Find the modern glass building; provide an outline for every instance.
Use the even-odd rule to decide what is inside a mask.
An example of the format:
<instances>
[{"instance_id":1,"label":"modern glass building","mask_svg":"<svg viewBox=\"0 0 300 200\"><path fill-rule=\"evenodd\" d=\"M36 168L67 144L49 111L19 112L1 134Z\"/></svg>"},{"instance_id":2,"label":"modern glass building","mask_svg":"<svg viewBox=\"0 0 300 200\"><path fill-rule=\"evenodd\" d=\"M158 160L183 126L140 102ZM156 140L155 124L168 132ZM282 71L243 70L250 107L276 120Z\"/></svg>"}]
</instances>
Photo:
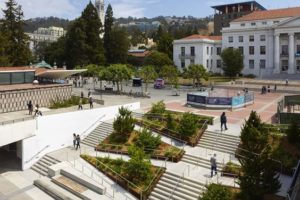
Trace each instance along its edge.
<instances>
[{"instance_id":1,"label":"modern glass building","mask_svg":"<svg viewBox=\"0 0 300 200\"><path fill-rule=\"evenodd\" d=\"M35 70L21 70L19 71L0 71L0 85L7 85L20 84L29 83L33 83L35 75Z\"/></svg>"}]
</instances>

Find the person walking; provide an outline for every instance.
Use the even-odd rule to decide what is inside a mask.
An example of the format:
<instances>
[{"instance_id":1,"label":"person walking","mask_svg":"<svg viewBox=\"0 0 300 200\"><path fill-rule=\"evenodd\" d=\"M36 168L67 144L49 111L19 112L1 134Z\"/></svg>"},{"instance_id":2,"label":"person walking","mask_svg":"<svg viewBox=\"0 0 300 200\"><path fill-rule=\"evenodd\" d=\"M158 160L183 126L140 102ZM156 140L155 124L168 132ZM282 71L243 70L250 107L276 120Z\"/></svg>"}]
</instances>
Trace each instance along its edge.
<instances>
[{"instance_id":1,"label":"person walking","mask_svg":"<svg viewBox=\"0 0 300 200\"><path fill-rule=\"evenodd\" d=\"M31 99L28 104L27 103L29 114L30 115L32 115L33 109L33 105Z\"/></svg>"},{"instance_id":2,"label":"person walking","mask_svg":"<svg viewBox=\"0 0 300 200\"><path fill-rule=\"evenodd\" d=\"M211 168L211 177L213 177L214 171L216 176L217 174L217 167L216 154L215 154L210 158Z\"/></svg>"},{"instance_id":3,"label":"person walking","mask_svg":"<svg viewBox=\"0 0 300 200\"><path fill-rule=\"evenodd\" d=\"M73 146L75 150L76 148L76 141L77 137L76 139L76 135L77 134L73 133Z\"/></svg>"},{"instance_id":4,"label":"person walking","mask_svg":"<svg viewBox=\"0 0 300 200\"><path fill-rule=\"evenodd\" d=\"M223 131L223 125L226 131L227 129L228 131L227 127L227 118L225 112L223 112L220 118L221 124L221 131Z\"/></svg>"},{"instance_id":5,"label":"person walking","mask_svg":"<svg viewBox=\"0 0 300 200\"><path fill-rule=\"evenodd\" d=\"M88 93L88 99L91 95L91 92L89 88Z\"/></svg>"},{"instance_id":6,"label":"person walking","mask_svg":"<svg viewBox=\"0 0 300 200\"><path fill-rule=\"evenodd\" d=\"M94 108L93 107L93 100L92 96L89 96L89 99L90 109Z\"/></svg>"},{"instance_id":7,"label":"person walking","mask_svg":"<svg viewBox=\"0 0 300 200\"><path fill-rule=\"evenodd\" d=\"M288 78L287 80L286 78L286 86L288 86L289 82Z\"/></svg>"},{"instance_id":8,"label":"person walking","mask_svg":"<svg viewBox=\"0 0 300 200\"><path fill-rule=\"evenodd\" d=\"M82 91L81 93L81 99L85 98L84 97L84 93Z\"/></svg>"},{"instance_id":9,"label":"person walking","mask_svg":"<svg viewBox=\"0 0 300 200\"><path fill-rule=\"evenodd\" d=\"M275 84L274 87L274 91L276 94L277 88L277 84Z\"/></svg>"},{"instance_id":10,"label":"person walking","mask_svg":"<svg viewBox=\"0 0 300 200\"><path fill-rule=\"evenodd\" d=\"M80 144L81 140L80 142L80 136L78 134L76 137L76 149L77 151L79 147L80 149Z\"/></svg>"},{"instance_id":11,"label":"person walking","mask_svg":"<svg viewBox=\"0 0 300 200\"><path fill-rule=\"evenodd\" d=\"M83 109L82 102L82 98L79 99L78 110L82 110Z\"/></svg>"}]
</instances>

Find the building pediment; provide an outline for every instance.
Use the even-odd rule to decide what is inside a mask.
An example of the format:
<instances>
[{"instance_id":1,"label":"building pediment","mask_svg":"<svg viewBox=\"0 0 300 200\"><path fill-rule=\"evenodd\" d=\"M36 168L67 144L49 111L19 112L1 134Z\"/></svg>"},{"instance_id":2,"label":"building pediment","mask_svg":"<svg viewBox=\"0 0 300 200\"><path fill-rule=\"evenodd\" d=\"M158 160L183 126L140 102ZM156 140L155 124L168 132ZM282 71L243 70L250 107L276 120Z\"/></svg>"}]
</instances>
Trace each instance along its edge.
<instances>
[{"instance_id":1,"label":"building pediment","mask_svg":"<svg viewBox=\"0 0 300 200\"><path fill-rule=\"evenodd\" d=\"M295 17L285 20L278 24L277 24L276 28L281 28L296 27L300 27L300 15L296 17Z\"/></svg>"}]
</instances>

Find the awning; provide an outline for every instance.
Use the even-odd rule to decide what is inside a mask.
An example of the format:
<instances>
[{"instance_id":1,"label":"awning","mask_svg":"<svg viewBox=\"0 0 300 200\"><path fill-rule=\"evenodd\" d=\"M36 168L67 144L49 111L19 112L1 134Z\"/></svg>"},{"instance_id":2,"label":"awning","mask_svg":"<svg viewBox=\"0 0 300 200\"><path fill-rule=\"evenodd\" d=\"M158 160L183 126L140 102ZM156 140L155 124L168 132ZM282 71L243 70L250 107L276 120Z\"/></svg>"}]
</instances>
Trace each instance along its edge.
<instances>
[{"instance_id":1,"label":"awning","mask_svg":"<svg viewBox=\"0 0 300 200\"><path fill-rule=\"evenodd\" d=\"M77 74L82 73L88 70L86 69L81 69L77 70L49 70L42 72L36 74L37 77L53 79L54 80L63 79L71 76Z\"/></svg>"}]
</instances>

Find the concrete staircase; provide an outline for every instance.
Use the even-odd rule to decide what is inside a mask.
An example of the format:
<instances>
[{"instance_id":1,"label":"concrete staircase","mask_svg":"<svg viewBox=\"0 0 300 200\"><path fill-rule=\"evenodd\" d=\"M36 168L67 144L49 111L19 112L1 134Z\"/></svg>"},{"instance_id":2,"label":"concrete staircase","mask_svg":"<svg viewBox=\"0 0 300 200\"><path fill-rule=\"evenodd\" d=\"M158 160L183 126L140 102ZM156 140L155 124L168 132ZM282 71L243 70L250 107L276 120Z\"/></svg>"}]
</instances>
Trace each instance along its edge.
<instances>
[{"instance_id":1,"label":"concrete staircase","mask_svg":"<svg viewBox=\"0 0 300 200\"><path fill-rule=\"evenodd\" d=\"M164 174L153 190L149 197L149 200L166 200L170 199L175 200L198 200L198 198L205 190L205 186L204 184L192 179L184 178L183 182L181 182L175 190L175 192L174 189L177 185L180 175L175 174L170 172L165 172ZM172 195L171 197L173 191L173 197Z\"/></svg>"},{"instance_id":2,"label":"concrete staircase","mask_svg":"<svg viewBox=\"0 0 300 200\"><path fill-rule=\"evenodd\" d=\"M191 164L197 166L208 169L212 169L211 168L210 160L208 159L203 158L188 154L185 154L182 159L181 161L187 163L187 164ZM222 169L223 167L223 163L219 162L217 162L217 166L218 170Z\"/></svg>"},{"instance_id":3,"label":"concrete staircase","mask_svg":"<svg viewBox=\"0 0 300 200\"><path fill-rule=\"evenodd\" d=\"M36 164L35 164L30 168L43 176L48 176L48 168L51 166L61 162L61 161L58 160L48 155L43 156Z\"/></svg>"},{"instance_id":4,"label":"concrete staircase","mask_svg":"<svg viewBox=\"0 0 300 200\"><path fill-rule=\"evenodd\" d=\"M103 122L98 126L85 138L84 139L81 143L91 147L95 147L109 135L113 132L113 125L109 123Z\"/></svg>"},{"instance_id":5,"label":"concrete staircase","mask_svg":"<svg viewBox=\"0 0 300 200\"><path fill-rule=\"evenodd\" d=\"M237 148L240 141L240 140L239 136L230 135L223 132L221 133L206 131L202 137L201 137L200 141L197 146L200 147L209 149L215 151L217 151L225 153L234 154Z\"/></svg>"}]
</instances>

